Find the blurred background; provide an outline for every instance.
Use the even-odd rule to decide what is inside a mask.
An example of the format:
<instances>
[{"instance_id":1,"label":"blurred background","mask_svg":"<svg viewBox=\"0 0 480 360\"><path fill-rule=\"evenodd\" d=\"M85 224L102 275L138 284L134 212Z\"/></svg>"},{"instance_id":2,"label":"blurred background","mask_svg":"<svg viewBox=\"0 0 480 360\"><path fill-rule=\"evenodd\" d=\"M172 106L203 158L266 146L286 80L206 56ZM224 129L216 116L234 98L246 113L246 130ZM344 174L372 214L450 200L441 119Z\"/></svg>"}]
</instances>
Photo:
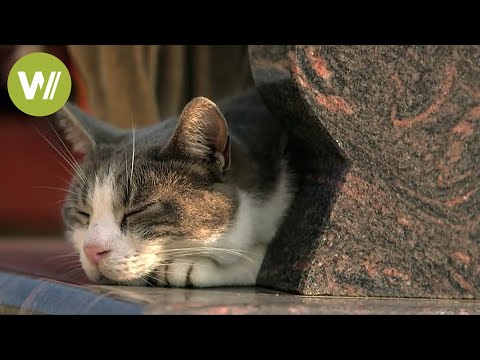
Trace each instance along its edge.
<instances>
[{"instance_id":1,"label":"blurred background","mask_svg":"<svg viewBox=\"0 0 480 360\"><path fill-rule=\"evenodd\" d=\"M130 110L134 115L136 127L145 126L170 116L178 114L186 103L194 96L206 96L217 102L225 97L235 95L253 84L249 67L247 46L187 45L92 45L43 46L39 45L1 45L0 53L0 236L61 236L63 229L60 211L71 174L69 166L55 151L43 137L60 149L61 145L55 133L55 124L50 124L43 118L36 118L23 114L11 103L6 88L7 77L12 66L20 57L32 52L42 51L55 55L67 65L72 78L72 91L70 99L84 110L118 127L127 128L131 127Z\"/></svg>"}]
</instances>

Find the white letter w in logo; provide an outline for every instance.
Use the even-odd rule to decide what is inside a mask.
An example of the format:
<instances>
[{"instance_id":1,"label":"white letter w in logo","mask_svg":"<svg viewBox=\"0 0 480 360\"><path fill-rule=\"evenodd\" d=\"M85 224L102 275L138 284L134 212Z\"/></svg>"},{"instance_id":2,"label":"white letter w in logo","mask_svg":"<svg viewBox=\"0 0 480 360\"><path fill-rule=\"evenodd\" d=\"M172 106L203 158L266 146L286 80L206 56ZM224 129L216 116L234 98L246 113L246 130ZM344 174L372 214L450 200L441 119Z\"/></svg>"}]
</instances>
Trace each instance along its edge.
<instances>
[{"instance_id":1,"label":"white letter w in logo","mask_svg":"<svg viewBox=\"0 0 480 360\"><path fill-rule=\"evenodd\" d=\"M19 71L18 74L20 81L22 87L27 100L31 100L35 98L36 91L38 87L43 88L44 80L43 74L39 71L35 72L32 82L29 84L25 71ZM51 71L46 87L44 91L43 100L52 100L56 91L57 86L60 78L61 72Z\"/></svg>"}]
</instances>

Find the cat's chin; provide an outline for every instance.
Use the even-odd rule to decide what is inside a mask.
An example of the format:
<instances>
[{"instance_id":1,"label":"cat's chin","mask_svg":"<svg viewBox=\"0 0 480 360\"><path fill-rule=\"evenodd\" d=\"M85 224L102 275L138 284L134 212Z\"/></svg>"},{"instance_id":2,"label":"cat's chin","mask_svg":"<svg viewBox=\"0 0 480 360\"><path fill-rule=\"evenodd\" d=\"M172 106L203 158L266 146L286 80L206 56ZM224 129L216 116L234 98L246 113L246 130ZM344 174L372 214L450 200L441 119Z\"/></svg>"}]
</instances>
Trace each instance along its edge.
<instances>
[{"instance_id":1,"label":"cat's chin","mask_svg":"<svg viewBox=\"0 0 480 360\"><path fill-rule=\"evenodd\" d=\"M109 277L104 274L98 269L85 269L86 274L89 279L97 284L102 285L107 285L140 286L150 286L148 282L140 278L121 278L113 279Z\"/></svg>"},{"instance_id":2,"label":"cat's chin","mask_svg":"<svg viewBox=\"0 0 480 360\"><path fill-rule=\"evenodd\" d=\"M107 285L126 286L151 286L149 283L144 280L140 279L122 280L113 280L102 275L101 276L98 280L95 280L96 283L100 285Z\"/></svg>"}]
</instances>

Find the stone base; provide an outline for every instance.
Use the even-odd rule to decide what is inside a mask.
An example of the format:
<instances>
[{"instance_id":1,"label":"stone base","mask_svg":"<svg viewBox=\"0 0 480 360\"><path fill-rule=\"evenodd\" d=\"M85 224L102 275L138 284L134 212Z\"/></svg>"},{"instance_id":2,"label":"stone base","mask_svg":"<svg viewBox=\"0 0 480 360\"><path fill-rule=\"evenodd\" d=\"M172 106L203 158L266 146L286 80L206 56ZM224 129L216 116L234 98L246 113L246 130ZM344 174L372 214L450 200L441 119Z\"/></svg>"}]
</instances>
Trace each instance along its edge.
<instances>
[{"instance_id":1,"label":"stone base","mask_svg":"<svg viewBox=\"0 0 480 360\"><path fill-rule=\"evenodd\" d=\"M302 294L364 296L446 298L480 298L480 46L250 46L250 57L254 79L268 107L284 121L290 132L297 171L302 174L294 207L268 252L258 279L259 285Z\"/></svg>"}]
</instances>

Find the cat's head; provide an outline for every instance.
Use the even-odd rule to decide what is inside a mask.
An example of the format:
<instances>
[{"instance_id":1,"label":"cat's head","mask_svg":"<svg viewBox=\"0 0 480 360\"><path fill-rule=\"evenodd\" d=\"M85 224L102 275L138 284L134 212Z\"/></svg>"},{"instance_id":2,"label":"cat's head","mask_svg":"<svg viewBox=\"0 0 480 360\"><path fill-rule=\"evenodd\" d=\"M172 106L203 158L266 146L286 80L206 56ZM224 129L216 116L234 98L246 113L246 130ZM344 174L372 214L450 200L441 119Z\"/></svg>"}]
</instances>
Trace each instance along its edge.
<instances>
[{"instance_id":1,"label":"cat's head","mask_svg":"<svg viewBox=\"0 0 480 360\"><path fill-rule=\"evenodd\" d=\"M135 284L147 279L158 267L176 257L205 252L232 226L238 205L237 191L228 179L230 159L230 140L226 121L218 107L211 101L205 98L196 98L186 105L177 122L172 124L168 132L168 126L140 129L134 132L115 128L86 114L73 105L67 104L52 117L63 128L67 139L76 151L86 154L82 164L78 167L63 208L63 215L67 236L80 256L81 265L89 278L94 281L107 280L122 284Z\"/></svg>"}]
</instances>

